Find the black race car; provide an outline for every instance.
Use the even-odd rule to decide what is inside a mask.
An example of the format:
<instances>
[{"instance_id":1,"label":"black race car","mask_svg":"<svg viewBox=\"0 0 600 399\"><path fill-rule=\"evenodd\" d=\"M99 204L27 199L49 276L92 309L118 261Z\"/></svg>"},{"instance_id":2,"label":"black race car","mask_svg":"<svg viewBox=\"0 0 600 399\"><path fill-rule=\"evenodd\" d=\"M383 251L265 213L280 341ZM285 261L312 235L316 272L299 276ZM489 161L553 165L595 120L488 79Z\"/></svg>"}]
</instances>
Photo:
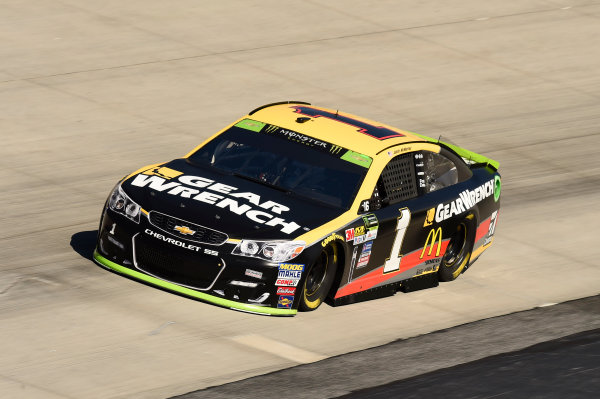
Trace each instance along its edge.
<instances>
[{"instance_id":1,"label":"black race car","mask_svg":"<svg viewBox=\"0 0 600 399\"><path fill-rule=\"evenodd\" d=\"M350 115L295 101L262 106L220 131L182 158L165 163L146 166L121 180L107 199L102 216L94 258L97 263L116 272L180 294L238 310L271 315L293 315L299 310L314 310L325 300L335 306L438 285L438 281L449 281L458 277L492 244L500 203L500 175L495 161L457 146Z\"/></svg>"}]
</instances>

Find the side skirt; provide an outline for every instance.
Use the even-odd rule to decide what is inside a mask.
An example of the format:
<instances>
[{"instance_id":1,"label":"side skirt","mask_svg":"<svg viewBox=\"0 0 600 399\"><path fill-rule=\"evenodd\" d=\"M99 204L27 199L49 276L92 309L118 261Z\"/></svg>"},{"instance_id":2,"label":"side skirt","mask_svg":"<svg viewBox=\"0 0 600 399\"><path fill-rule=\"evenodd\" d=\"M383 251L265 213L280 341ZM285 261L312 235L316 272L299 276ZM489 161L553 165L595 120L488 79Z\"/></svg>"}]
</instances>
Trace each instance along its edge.
<instances>
[{"instance_id":1,"label":"side skirt","mask_svg":"<svg viewBox=\"0 0 600 399\"><path fill-rule=\"evenodd\" d=\"M407 293L429 288L437 287L439 284L437 273L430 273L415 277L395 283L373 288L353 294L335 299L329 299L325 302L332 306L340 306L374 299L392 296L398 291Z\"/></svg>"},{"instance_id":2,"label":"side skirt","mask_svg":"<svg viewBox=\"0 0 600 399\"><path fill-rule=\"evenodd\" d=\"M400 287L400 291L407 293L424 289L436 287L439 285L439 280L436 272L430 273L408 279L402 282Z\"/></svg>"}]
</instances>

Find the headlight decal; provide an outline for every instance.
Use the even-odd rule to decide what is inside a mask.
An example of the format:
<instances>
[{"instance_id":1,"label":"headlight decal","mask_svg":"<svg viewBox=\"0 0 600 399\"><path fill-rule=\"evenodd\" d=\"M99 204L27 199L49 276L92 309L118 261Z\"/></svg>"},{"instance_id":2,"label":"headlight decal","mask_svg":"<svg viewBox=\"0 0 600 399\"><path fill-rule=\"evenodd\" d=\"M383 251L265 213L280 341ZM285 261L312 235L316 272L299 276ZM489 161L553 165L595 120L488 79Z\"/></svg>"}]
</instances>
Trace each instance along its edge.
<instances>
[{"instance_id":1,"label":"headlight decal","mask_svg":"<svg viewBox=\"0 0 600 399\"><path fill-rule=\"evenodd\" d=\"M236 255L263 259L274 262L285 262L295 258L304 250L306 243L303 241L267 241L243 240L233 249L232 254Z\"/></svg>"},{"instance_id":2,"label":"headlight decal","mask_svg":"<svg viewBox=\"0 0 600 399\"><path fill-rule=\"evenodd\" d=\"M131 199L122 189L120 183L113 191L110 198L108 202L108 207L115 212L118 213L139 224L140 220L140 215L142 210L140 206Z\"/></svg>"}]
</instances>

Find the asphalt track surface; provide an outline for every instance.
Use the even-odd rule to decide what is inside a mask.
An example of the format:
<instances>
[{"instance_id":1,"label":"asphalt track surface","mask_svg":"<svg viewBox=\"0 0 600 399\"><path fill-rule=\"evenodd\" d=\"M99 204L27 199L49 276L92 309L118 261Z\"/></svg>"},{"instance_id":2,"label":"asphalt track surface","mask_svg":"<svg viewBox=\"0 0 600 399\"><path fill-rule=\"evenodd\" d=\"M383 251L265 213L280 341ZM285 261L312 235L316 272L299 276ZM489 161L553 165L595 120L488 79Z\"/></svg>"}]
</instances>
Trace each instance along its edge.
<instances>
[{"instance_id":1,"label":"asphalt track surface","mask_svg":"<svg viewBox=\"0 0 600 399\"><path fill-rule=\"evenodd\" d=\"M234 1L85 1L1 0L0 5L0 356L0 396L10 398L164 398L244 379L484 319L600 294L599 198L600 100L600 2L532 0L494 1ZM499 161L503 178L502 206L494 246L460 279L433 289L337 308L322 306L318 311L282 319L243 314L173 295L107 272L89 261L103 201L118 179L141 166L181 156L211 134L258 105L288 99L302 100L363 116L433 137L442 136ZM481 359L488 352L482 344L471 360ZM582 328L550 339L587 330ZM514 350L532 345L525 341Z\"/></svg>"},{"instance_id":2,"label":"asphalt track surface","mask_svg":"<svg viewBox=\"0 0 600 399\"><path fill-rule=\"evenodd\" d=\"M598 360L600 353L600 329L584 332L530 347L520 351L505 354L406 380L399 381L375 388L360 391L340 397L345 399L390 398L396 397L409 398L441 397L450 398L488 398L492 396L498 398L595 398L600 390L600 371Z\"/></svg>"},{"instance_id":3,"label":"asphalt track surface","mask_svg":"<svg viewBox=\"0 0 600 399\"><path fill-rule=\"evenodd\" d=\"M475 322L396 342L248 379L177 396L176 399L215 399L252 398L277 399L282 397L305 398L374 399L401 398L589 398L597 397L600 387L600 295L548 307L539 308Z\"/></svg>"}]
</instances>

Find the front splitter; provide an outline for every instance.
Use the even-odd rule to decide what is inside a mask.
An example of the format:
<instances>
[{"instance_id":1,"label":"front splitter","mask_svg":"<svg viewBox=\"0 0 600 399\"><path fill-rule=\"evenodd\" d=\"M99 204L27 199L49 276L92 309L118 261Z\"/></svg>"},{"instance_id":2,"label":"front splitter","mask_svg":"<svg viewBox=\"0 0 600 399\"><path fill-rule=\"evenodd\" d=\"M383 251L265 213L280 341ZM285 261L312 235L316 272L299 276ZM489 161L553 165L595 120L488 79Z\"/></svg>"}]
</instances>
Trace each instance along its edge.
<instances>
[{"instance_id":1,"label":"front splitter","mask_svg":"<svg viewBox=\"0 0 600 399\"><path fill-rule=\"evenodd\" d=\"M281 309L259 306L250 304L246 304L218 297L201 292L156 278L120 265L105 258L95 250L92 258L100 265L113 271L170 291L211 303L220 306L245 312L275 316L293 316L297 313L297 309Z\"/></svg>"}]
</instances>

